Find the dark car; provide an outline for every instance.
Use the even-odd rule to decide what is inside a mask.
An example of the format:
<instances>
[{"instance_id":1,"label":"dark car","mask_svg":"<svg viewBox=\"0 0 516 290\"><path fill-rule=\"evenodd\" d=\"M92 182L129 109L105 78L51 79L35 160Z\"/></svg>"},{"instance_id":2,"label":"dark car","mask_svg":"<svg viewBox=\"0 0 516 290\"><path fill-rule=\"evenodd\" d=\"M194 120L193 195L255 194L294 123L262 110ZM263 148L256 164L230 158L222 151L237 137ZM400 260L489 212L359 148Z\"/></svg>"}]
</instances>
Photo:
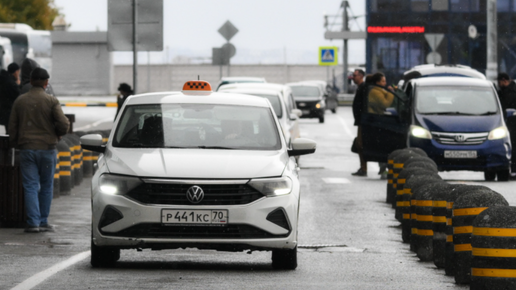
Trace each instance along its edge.
<instances>
[{"instance_id":1,"label":"dark car","mask_svg":"<svg viewBox=\"0 0 516 290\"><path fill-rule=\"evenodd\" d=\"M510 175L510 163L512 147L504 120L504 116L493 84L487 80L469 77L422 77L409 80L404 84L404 91L392 92L395 100L381 113L366 110L361 119L365 159L369 161L385 161L388 154L394 150L407 147L420 147L436 162L440 171L461 170L480 171L484 172L486 180L494 180L497 175L499 181L507 181ZM371 97L367 96L365 102L369 109Z\"/></svg>"},{"instance_id":2,"label":"dark car","mask_svg":"<svg viewBox=\"0 0 516 290\"><path fill-rule=\"evenodd\" d=\"M326 105L324 94L319 85L315 83L305 82L301 82L299 83L293 83L287 84L292 90L293 95L298 109L302 110L302 114L301 118L318 118L320 123L324 123L324 117L325 113Z\"/></svg>"}]
</instances>

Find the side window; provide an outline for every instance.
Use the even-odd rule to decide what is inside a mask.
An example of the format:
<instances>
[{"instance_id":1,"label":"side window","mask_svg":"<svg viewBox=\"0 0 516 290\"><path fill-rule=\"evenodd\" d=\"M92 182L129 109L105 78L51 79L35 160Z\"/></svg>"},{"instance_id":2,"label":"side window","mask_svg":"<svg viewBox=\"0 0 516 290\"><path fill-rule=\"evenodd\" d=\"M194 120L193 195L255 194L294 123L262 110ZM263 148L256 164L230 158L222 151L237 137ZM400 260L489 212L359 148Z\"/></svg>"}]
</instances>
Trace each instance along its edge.
<instances>
[{"instance_id":1,"label":"side window","mask_svg":"<svg viewBox=\"0 0 516 290\"><path fill-rule=\"evenodd\" d=\"M296 109L296 104L295 102L292 94L290 94L288 98L289 102L288 107L289 113L294 109Z\"/></svg>"}]
</instances>

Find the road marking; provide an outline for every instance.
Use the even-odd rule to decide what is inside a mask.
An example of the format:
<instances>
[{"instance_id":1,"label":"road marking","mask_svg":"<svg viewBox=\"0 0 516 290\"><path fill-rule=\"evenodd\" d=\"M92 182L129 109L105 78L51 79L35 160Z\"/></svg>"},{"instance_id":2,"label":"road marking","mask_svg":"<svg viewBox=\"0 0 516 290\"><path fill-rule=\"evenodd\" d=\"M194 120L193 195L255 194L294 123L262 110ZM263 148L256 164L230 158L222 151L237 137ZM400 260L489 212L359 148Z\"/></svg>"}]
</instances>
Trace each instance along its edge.
<instances>
[{"instance_id":1,"label":"road marking","mask_svg":"<svg viewBox=\"0 0 516 290\"><path fill-rule=\"evenodd\" d=\"M55 274L85 259L90 256L90 251L86 251L81 253L80 253L43 271L38 273L27 279L10 290L28 290L33 288Z\"/></svg>"},{"instance_id":2,"label":"road marking","mask_svg":"<svg viewBox=\"0 0 516 290\"><path fill-rule=\"evenodd\" d=\"M332 184L346 184L351 183L348 179L344 178L322 178L322 179L325 183Z\"/></svg>"},{"instance_id":3,"label":"road marking","mask_svg":"<svg viewBox=\"0 0 516 290\"><path fill-rule=\"evenodd\" d=\"M344 120L345 119L342 119L339 115L338 118L340 122L344 128L344 130L346 133L350 138L354 138L356 137L355 134L353 134L349 128Z\"/></svg>"}]
</instances>

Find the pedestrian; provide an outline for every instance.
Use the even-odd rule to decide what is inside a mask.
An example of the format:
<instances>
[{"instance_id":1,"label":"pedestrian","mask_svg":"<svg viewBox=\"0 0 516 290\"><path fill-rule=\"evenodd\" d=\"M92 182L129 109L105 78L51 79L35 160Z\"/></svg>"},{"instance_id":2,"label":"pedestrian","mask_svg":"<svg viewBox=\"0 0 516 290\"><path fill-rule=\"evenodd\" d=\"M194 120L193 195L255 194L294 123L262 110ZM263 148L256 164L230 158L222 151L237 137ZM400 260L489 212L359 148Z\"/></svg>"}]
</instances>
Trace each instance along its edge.
<instances>
[{"instance_id":1,"label":"pedestrian","mask_svg":"<svg viewBox=\"0 0 516 290\"><path fill-rule=\"evenodd\" d=\"M119 95L117 95L117 111L115 116L115 120L119 112L125 101L129 96L133 95L133 90L132 92L131 86L126 83L120 83L119 88L118 86Z\"/></svg>"},{"instance_id":2,"label":"pedestrian","mask_svg":"<svg viewBox=\"0 0 516 290\"><path fill-rule=\"evenodd\" d=\"M24 232L35 233L54 230L54 226L48 223L53 191L54 173L56 165L56 146L59 138L67 133L69 126L69 122L62 110L60 103L56 98L45 93L50 76L46 70L41 68L35 68L30 75L31 90L17 98L13 105L9 123L9 136L10 146L21 150L19 154L27 217L27 226Z\"/></svg>"},{"instance_id":3,"label":"pedestrian","mask_svg":"<svg viewBox=\"0 0 516 290\"><path fill-rule=\"evenodd\" d=\"M362 69L356 69L353 74L352 77L353 82L357 85L355 96L353 101L352 108L354 119L354 125L357 126L356 149L359 156L360 164L360 168L355 172L351 175L358 176L367 176L367 163L363 156L363 145L360 121L361 119L361 115L364 109L364 99L367 93L367 86L364 81L365 73Z\"/></svg>"},{"instance_id":4,"label":"pedestrian","mask_svg":"<svg viewBox=\"0 0 516 290\"><path fill-rule=\"evenodd\" d=\"M516 83L511 79L507 73L499 73L497 79L499 87L498 94L503 111L504 116L505 114L505 109L511 108L516 109Z\"/></svg>"},{"instance_id":5,"label":"pedestrian","mask_svg":"<svg viewBox=\"0 0 516 290\"><path fill-rule=\"evenodd\" d=\"M376 85L369 90L368 101L368 112L374 114L378 114L383 115L388 107L392 104L394 100L394 95L388 90L393 90L392 87L387 88L386 86L387 84L385 76L383 73L378 72L372 76L371 81Z\"/></svg>"},{"instance_id":6,"label":"pedestrian","mask_svg":"<svg viewBox=\"0 0 516 290\"><path fill-rule=\"evenodd\" d=\"M20 69L19 65L13 62L7 67L7 71L2 69L0 72L0 125L3 125L5 128L5 132L8 132L8 125L12 107L15 100L20 94Z\"/></svg>"},{"instance_id":7,"label":"pedestrian","mask_svg":"<svg viewBox=\"0 0 516 290\"><path fill-rule=\"evenodd\" d=\"M27 58L23 60L21 67L21 81L20 85L21 91L20 93L23 94L27 93L30 89L32 87L31 82L31 73L35 68L39 68L40 67L38 63L32 59L28 58Z\"/></svg>"}]
</instances>

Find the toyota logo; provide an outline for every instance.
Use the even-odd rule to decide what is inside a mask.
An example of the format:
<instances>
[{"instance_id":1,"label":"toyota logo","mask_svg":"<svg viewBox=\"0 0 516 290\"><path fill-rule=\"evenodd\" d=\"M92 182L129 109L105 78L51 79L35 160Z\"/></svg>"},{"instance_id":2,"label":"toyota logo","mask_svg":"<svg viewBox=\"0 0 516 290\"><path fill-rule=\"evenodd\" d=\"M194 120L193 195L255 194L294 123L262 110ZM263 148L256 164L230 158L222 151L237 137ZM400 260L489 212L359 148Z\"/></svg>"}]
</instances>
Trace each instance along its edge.
<instances>
[{"instance_id":1,"label":"toyota logo","mask_svg":"<svg viewBox=\"0 0 516 290\"><path fill-rule=\"evenodd\" d=\"M194 185L187 190L186 195L187 199L192 203L196 204L201 202L203 200L204 196L204 192L201 187Z\"/></svg>"},{"instance_id":2,"label":"toyota logo","mask_svg":"<svg viewBox=\"0 0 516 290\"><path fill-rule=\"evenodd\" d=\"M456 135L455 137L455 141L459 142L463 142L466 141L466 137L463 135Z\"/></svg>"}]
</instances>

